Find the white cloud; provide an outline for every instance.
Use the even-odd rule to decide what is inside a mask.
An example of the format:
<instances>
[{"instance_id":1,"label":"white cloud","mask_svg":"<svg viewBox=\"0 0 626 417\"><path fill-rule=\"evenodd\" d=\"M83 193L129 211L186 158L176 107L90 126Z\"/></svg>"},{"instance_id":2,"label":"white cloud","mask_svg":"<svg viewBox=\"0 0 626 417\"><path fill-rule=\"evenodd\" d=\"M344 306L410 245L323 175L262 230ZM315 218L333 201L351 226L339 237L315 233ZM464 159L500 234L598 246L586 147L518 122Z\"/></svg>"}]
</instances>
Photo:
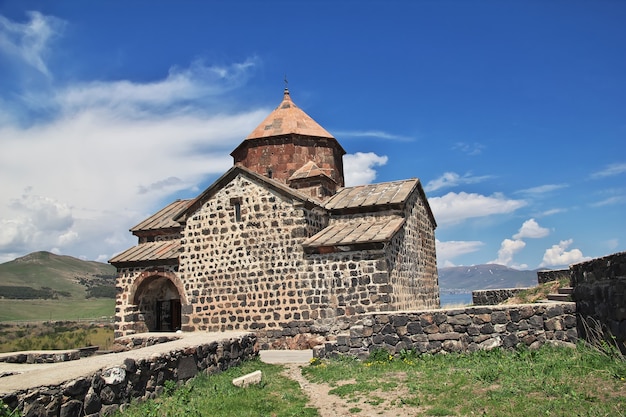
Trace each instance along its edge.
<instances>
[{"instance_id":1,"label":"white cloud","mask_svg":"<svg viewBox=\"0 0 626 417\"><path fill-rule=\"evenodd\" d=\"M549 193L556 190L568 187L570 185L564 184L547 184L539 186L530 188L518 191L518 193L535 195L540 194L544 194Z\"/></svg>"},{"instance_id":2,"label":"white cloud","mask_svg":"<svg viewBox=\"0 0 626 417\"><path fill-rule=\"evenodd\" d=\"M545 212L540 213L540 216L548 216L566 212L568 211L568 209L560 208L554 208L556 209L552 209L544 211Z\"/></svg>"},{"instance_id":3,"label":"white cloud","mask_svg":"<svg viewBox=\"0 0 626 417\"><path fill-rule=\"evenodd\" d=\"M626 172L626 163L614 163L616 164L611 164L606 167L602 170L592 173L591 176L592 179L598 179L613 176L619 175Z\"/></svg>"},{"instance_id":4,"label":"white cloud","mask_svg":"<svg viewBox=\"0 0 626 417\"><path fill-rule=\"evenodd\" d=\"M376 172L373 167L382 166L386 164L388 160L387 156L380 156L372 152L367 153L357 152L358 153L344 155L343 160L346 186L351 186L371 183L376 177Z\"/></svg>"},{"instance_id":5,"label":"white cloud","mask_svg":"<svg viewBox=\"0 0 626 417\"><path fill-rule=\"evenodd\" d=\"M49 75L49 71L45 59L48 49L50 40L62 31L65 24L62 20L49 16L45 16L38 12L35 11L27 13L30 20L25 23L19 23L12 21L1 15L0 16L0 51L5 54L15 57L19 61L24 63L45 75Z\"/></svg>"},{"instance_id":6,"label":"white cloud","mask_svg":"<svg viewBox=\"0 0 626 417\"><path fill-rule=\"evenodd\" d=\"M466 254L478 251L484 244L482 241L443 241L436 240L437 263L441 266L446 267L455 265L451 261L451 259Z\"/></svg>"},{"instance_id":7,"label":"white cloud","mask_svg":"<svg viewBox=\"0 0 626 417\"><path fill-rule=\"evenodd\" d=\"M442 176L434 180L428 182L424 188L426 192L435 191L439 189L446 188L455 187L460 185L477 183L485 180L491 178L491 176L471 176L470 174L466 174L463 176L453 172L445 172Z\"/></svg>"},{"instance_id":8,"label":"white cloud","mask_svg":"<svg viewBox=\"0 0 626 417\"><path fill-rule=\"evenodd\" d=\"M513 259L514 255L523 249L527 245L524 241L517 239L513 240L509 239L504 239L499 250L497 259L489 262L488 263L498 264L508 266L514 266L518 268L522 268L526 265L513 265Z\"/></svg>"},{"instance_id":9,"label":"white cloud","mask_svg":"<svg viewBox=\"0 0 626 417\"><path fill-rule=\"evenodd\" d=\"M605 206L621 204L625 202L626 202L626 196L613 196L589 205L592 207L601 207Z\"/></svg>"},{"instance_id":10,"label":"white cloud","mask_svg":"<svg viewBox=\"0 0 626 417\"><path fill-rule=\"evenodd\" d=\"M513 235L513 239L534 238L541 238L545 237L551 233L549 229L541 227L535 220L536 219L531 218L523 223L519 230L517 234Z\"/></svg>"},{"instance_id":11,"label":"white cloud","mask_svg":"<svg viewBox=\"0 0 626 417\"><path fill-rule=\"evenodd\" d=\"M475 156L481 154L485 146L479 143L472 143L458 142L454 144L453 149L462 151L464 153L471 156Z\"/></svg>"},{"instance_id":12,"label":"white cloud","mask_svg":"<svg viewBox=\"0 0 626 417\"><path fill-rule=\"evenodd\" d=\"M474 193L466 193L464 192L458 193L451 192L441 197L435 197L428 199L436 220L439 225L450 225L460 223L468 219L493 215L510 213L526 205L525 200L517 200L509 199L500 193L496 193L490 196L486 196Z\"/></svg>"},{"instance_id":13,"label":"white cloud","mask_svg":"<svg viewBox=\"0 0 626 417\"><path fill-rule=\"evenodd\" d=\"M415 140L411 137L400 135L390 133L378 130L367 130L365 131L334 131L333 135L339 139L344 138L349 138L356 137L360 138L367 137L378 139L406 142Z\"/></svg>"},{"instance_id":14,"label":"white cloud","mask_svg":"<svg viewBox=\"0 0 626 417\"><path fill-rule=\"evenodd\" d=\"M561 241L557 244L546 250L544 254L543 259L539 267L565 266L580 262L591 259L589 257L585 257L579 249L573 249L569 251L565 250L573 243L572 239Z\"/></svg>"},{"instance_id":15,"label":"white cloud","mask_svg":"<svg viewBox=\"0 0 626 417\"><path fill-rule=\"evenodd\" d=\"M89 259L104 259L136 243L128 229L172 200L175 193L196 191L208 177L221 174L233 165L229 154L271 110L263 108L228 112L223 105L225 93L243 84L256 64L256 58L224 67L208 66L196 61L188 69L174 68L160 80L145 84L129 80L84 82L61 86L48 83L45 90L27 90L2 96L0 173L3 195L0 207L0 263L35 250L51 250ZM43 73L51 73L43 59L48 39L52 36L54 19L33 13L28 24L16 24L0 16L0 53L11 62L26 61ZM46 119L20 116L24 108L30 108L46 109Z\"/></svg>"}]
</instances>

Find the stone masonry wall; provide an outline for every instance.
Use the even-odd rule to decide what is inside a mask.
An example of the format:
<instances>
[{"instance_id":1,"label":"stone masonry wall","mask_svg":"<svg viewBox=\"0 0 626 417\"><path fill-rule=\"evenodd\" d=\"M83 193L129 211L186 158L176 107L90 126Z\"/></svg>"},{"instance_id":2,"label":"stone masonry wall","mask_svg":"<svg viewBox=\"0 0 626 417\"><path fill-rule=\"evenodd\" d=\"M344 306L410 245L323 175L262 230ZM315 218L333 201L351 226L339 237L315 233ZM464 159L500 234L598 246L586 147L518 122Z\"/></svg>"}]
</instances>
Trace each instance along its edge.
<instances>
[{"instance_id":1,"label":"stone masonry wall","mask_svg":"<svg viewBox=\"0 0 626 417\"><path fill-rule=\"evenodd\" d=\"M180 257L180 273L189 302L189 308L183 308L184 331L202 331L251 330L278 326L278 322L292 320L296 317L310 317L325 295L325 289L301 287L299 277L306 269L300 242L326 226L325 220L319 212L296 205L289 199L262 187L244 176L238 176L220 190L189 219L184 227L182 243L184 250ZM240 205L240 219L236 218L235 203ZM314 302L309 304L304 301L308 298Z\"/></svg>"},{"instance_id":2,"label":"stone masonry wall","mask_svg":"<svg viewBox=\"0 0 626 417\"><path fill-rule=\"evenodd\" d=\"M151 331L146 324L146 314L150 314L149 312L141 311L140 306L135 304L137 291L141 291L141 284L145 283L148 284L150 279L157 279L160 277L165 277L176 282L180 288L182 285L177 277L178 266L171 265L157 268L149 267L143 267L123 268L119 270L116 282L117 293L116 297L115 318L115 337L118 337ZM184 305L184 296L181 301Z\"/></svg>"},{"instance_id":3,"label":"stone masonry wall","mask_svg":"<svg viewBox=\"0 0 626 417\"><path fill-rule=\"evenodd\" d=\"M365 358L375 349L385 349L394 354L398 354L404 349L414 349L420 353L437 353L470 352L478 350L489 350L497 347L512 348L521 344L534 349L546 343L573 343L577 342L576 313L576 305L572 303L554 303L550 304L532 304L501 306L470 307L450 310L438 310L406 312L375 313L362 315L349 327L349 331L337 336L335 342L329 342L313 350L316 357L329 357L344 354Z\"/></svg>"},{"instance_id":4,"label":"stone masonry wall","mask_svg":"<svg viewBox=\"0 0 626 417\"><path fill-rule=\"evenodd\" d=\"M499 289L477 290L472 291L472 305L494 305L499 304L523 291L530 289L528 288L507 288L505 289Z\"/></svg>"},{"instance_id":5,"label":"stone masonry wall","mask_svg":"<svg viewBox=\"0 0 626 417\"><path fill-rule=\"evenodd\" d=\"M425 201L416 189L408 200L403 214L406 221L404 228L394 237L387 247L387 256L390 274L390 283L393 287L392 294L393 310L405 310L435 308L440 307L434 226L425 206Z\"/></svg>"},{"instance_id":6,"label":"stone masonry wall","mask_svg":"<svg viewBox=\"0 0 626 417\"><path fill-rule=\"evenodd\" d=\"M176 350L160 355L154 355L147 359L135 360L127 357L119 366L113 367L55 386L45 386L33 387L27 390L5 394L0 399L12 409L17 409L21 415L36 417L70 417L89 416L93 417L110 415L135 399L153 399L164 391L165 381L184 381L195 376L200 372L215 373L237 365L243 360L255 357L258 353L255 348L256 338L250 334L239 338L227 339L181 350Z\"/></svg>"},{"instance_id":7,"label":"stone masonry wall","mask_svg":"<svg viewBox=\"0 0 626 417\"><path fill-rule=\"evenodd\" d=\"M570 279L570 272L567 268L566 270L558 270L538 271L537 273L538 283L541 284L553 281L564 279Z\"/></svg>"},{"instance_id":8,"label":"stone masonry wall","mask_svg":"<svg viewBox=\"0 0 626 417\"><path fill-rule=\"evenodd\" d=\"M612 343L616 342L622 352L626 355L626 252L622 252L570 266L572 284L574 288L573 297L577 305L578 317L578 329L582 337L590 341L605 338ZM611 340L612 335L616 340Z\"/></svg>"},{"instance_id":9,"label":"stone masonry wall","mask_svg":"<svg viewBox=\"0 0 626 417\"><path fill-rule=\"evenodd\" d=\"M342 154L338 143L333 139L294 135L287 137L260 138L245 142L246 147L240 147L232 153L235 165L241 165L264 176L268 176L268 171L272 171L271 177L284 183L291 177L293 173L310 161L315 162L318 167L327 172L337 185L344 186L344 180Z\"/></svg>"}]
</instances>

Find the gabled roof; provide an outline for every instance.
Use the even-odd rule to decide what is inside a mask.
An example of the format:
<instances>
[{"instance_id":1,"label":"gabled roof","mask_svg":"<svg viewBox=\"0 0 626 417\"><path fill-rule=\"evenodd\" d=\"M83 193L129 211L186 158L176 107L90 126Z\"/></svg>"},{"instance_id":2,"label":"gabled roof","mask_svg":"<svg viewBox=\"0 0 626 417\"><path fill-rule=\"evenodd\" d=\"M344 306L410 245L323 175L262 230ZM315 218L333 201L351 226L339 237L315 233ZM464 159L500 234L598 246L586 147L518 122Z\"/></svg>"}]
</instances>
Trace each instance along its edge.
<instances>
[{"instance_id":1,"label":"gabled roof","mask_svg":"<svg viewBox=\"0 0 626 417\"><path fill-rule=\"evenodd\" d=\"M173 261L177 262L180 250L180 242L177 238L176 240L156 242L149 242L136 245L113 257L109 262L114 265L126 263L151 262L156 261L162 262L169 261Z\"/></svg>"},{"instance_id":2,"label":"gabled roof","mask_svg":"<svg viewBox=\"0 0 626 417\"><path fill-rule=\"evenodd\" d=\"M148 231L152 230L176 228L181 227L179 223L173 220L173 216L175 215L188 206L192 200L176 200L156 213L149 217L130 229L130 231L134 233L142 231Z\"/></svg>"},{"instance_id":3,"label":"gabled roof","mask_svg":"<svg viewBox=\"0 0 626 417\"><path fill-rule=\"evenodd\" d=\"M418 178L398 181L388 182L343 188L340 190L326 202L325 207L330 210L340 210L356 208L365 208L380 205L387 205L402 204L407 200L411 193L419 183Z\"/></svg>"},{"instance_id":4,"label":"gabled roof","mask_svg":"<svg viewBox=\"0 0 626 417\"><path fill-rule=\"evenodd\" d=\"M330 138L335 138L303 111L294 104L290 97L288 89L285 89L283 100L278 107L267 116L265 120L254 129L245 139L248 140L292 134L297 134L307 136Z\"/></svg>"},{"instance_id":5,"label":"gabled roof","mask_svg":"<svg viewBox=\"0 0 626 417\"><path fill-rule=\"evenodd\" d=\"M303 166L294 172L288 180L288 181L292 181L296 180L301 179L311 178L319 176L325 176L332 180L331 176L325 171L329 170L324 170L318 167L313 161L309 161Z\"/></svg>"},{"instance_id":6,"label":"gabled roof","mask_svg":"<svg viewBox=\"0 0 626 417\"><path fill-rule=\"evenodd\" d=\"M343 246L374 243L387 242L400 230L406 220L398 215L391 218L366 218L361 221L348 223L338 222L328 227L306 240L301 244L305 247L338 246Z\"/></svg>"},{"instance_id":7,"label":"gabled roof","mask_svg":"<svg viewBox=\"0 0 626 417\"><path fill-rule=\"evenodd\" d=\"M436 222L428 201L418 178L404 180L342 188L325 203L324 207L334 213L340 214L373 212L378 210L396 206L397 207L404 205L412 193L417 190L423 200L430 219L434 227L436 227Z\"/></svg>"},{"instance_id":8,"label":"gabled roof","mask_svg":"<svg viewBox=\"0 0 626 417\"><path fill-rule=\"evenodd\" d=\"M253 180L262 184L286 197L297 200L306 205L323 207L321 202L286 185L277 181L261 175L242 166L236 165L231 168L203 192L173 217L173 221L183 221L187 214L196 210L236 176L241 174Z\"/></svg>"}]
</instances>

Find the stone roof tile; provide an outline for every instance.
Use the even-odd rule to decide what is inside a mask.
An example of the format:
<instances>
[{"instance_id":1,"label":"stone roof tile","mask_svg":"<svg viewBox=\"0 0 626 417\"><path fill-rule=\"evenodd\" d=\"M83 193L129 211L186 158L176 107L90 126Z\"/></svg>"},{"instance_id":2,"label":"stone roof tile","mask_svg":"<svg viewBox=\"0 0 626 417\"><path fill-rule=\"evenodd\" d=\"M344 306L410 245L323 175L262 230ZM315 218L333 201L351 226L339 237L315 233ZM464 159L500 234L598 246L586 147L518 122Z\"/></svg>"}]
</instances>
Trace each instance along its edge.
<instances>
[{"instance_id":1,"label":"stone roof tile","mask_svg":"<svg viewBox=\"0 0 626 417\"><path fill-rule=\"evenodd\" d=\"M318 233L304 241L302 245L305 247L340 246L369 243L388 242L398 232L406 220L398 215L392 218L365 218L360 221L347 223L339 222L327 227Z\"/></svg>"},{"instance_id":2,"label":"stone roof tile","mask_svg":"<svg viewBox=\"0 0 626 417\"><path fill-rule=\"evenodd\" d=\"M173 220L173 217L188 206L193 200L176 200L156 213L152 215L129 230L134 233L137 232L161 229L175 228L180 227L179 223Z\"/></svg>"},{"instance_id":3,"label":"stone roof tile","mask_svg":"<svg viewBox=\"0 0 626 417\"><path fill-rule=\"evenodd\" d=\"M177 260L180 252L180 240L170 240L172 241L149 242L136 245L113 257L109 262L114 265L119 263L136 262L143 262L173 260Z\"/></svg>"},{"instance_id":4,"label":"stone roof tile","mask_svg":"<svg viewBox=\"0 0 626 417\"><path fill-rule=\"evenodd\" d=\"M330 138L334 138L330 133L323 128L302 110L295 105L290 97L288 89L285 89L283 100L278 107L267 116L265 120L254 129L245 139L248 140L291 134L299 134L304 136L308 136Z\"/></svg>"},{"instance_id":5,"label":"stone roof tile","mask_svg":"<svg viewBox=\"0 0 626 417\"><path fill-rule=\"evenodd\" d=\"M370 207L378 205L399 204L405 202L419 182L418 178L405 180L342 188L326 202L325 207L330 210L338 210L365 207Z\"/></svg>"}]
</instances>

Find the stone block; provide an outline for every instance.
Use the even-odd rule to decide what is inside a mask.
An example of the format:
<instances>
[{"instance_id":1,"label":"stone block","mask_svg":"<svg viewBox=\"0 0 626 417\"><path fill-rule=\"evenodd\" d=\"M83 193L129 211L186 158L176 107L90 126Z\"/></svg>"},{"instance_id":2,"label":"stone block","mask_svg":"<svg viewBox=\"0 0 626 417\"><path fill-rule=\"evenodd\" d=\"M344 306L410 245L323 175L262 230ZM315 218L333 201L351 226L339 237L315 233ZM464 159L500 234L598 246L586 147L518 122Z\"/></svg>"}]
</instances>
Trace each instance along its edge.
<instances>
[{"instance_id":1,"label":"stone block","mask_svg":"<svg viewBox=\"0 0 626 417\"><path fill-rule=\"evenodd\" d=\"M248 374L234 379L232 381L233 385L244 388L250 385L255 384L259 384L262 380L262 372L259 370Z\"/></svg>"}]
</instances>

